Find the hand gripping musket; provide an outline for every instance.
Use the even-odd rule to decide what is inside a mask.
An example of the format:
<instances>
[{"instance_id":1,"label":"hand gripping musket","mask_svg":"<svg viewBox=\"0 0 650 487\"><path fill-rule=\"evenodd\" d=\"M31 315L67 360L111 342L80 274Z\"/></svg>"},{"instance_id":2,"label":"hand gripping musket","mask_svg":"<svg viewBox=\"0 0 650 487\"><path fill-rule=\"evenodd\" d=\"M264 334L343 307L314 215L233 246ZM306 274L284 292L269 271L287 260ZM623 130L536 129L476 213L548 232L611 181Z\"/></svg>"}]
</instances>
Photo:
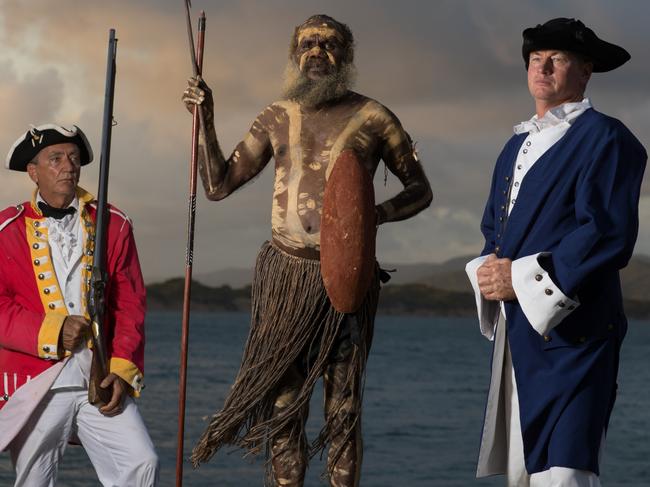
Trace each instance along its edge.
<instances>
[{"instance_id":1,"label":"hand gripping musket","mask_svg":"<svg viewBox=\"0 0 650 487\"><path fill-rule=\"evenodd\" d=\"M181 356L179 384L179 404L176 473L176 487L182 487L183 467L184 431L186 392L187 363L192 272L193 266L193 254L196 200L199 133L202 123L202 113L199 107L195 106L193 115L192 142L190 168L190 185L188 205L187 243L186 252L186 266L181 341ZM199 20L197 44L195 54L190 14L190 0L183 0L186 10L188 35L193 69L195 75L201 75L202 69L206 17L202 10Z\"/></svg>"},{"instance_id":2,"label":"hand gripping musket","mask_svg":"<svg viewBox=\"0 0 650 487\"><path fill-rule=\"evenodd\" d=\"M100 388L101 381L109 374L107 351L105 340L104 325L106 312L105 293L108 282L108 276L106 266L107 242L107 227L109 215L107 204L107 197L111 139L113 120L113 107L116 67L116 52L117 42L114 29L110 29L109 36L106 84L105 91L103 125L98 195L96 217L95 240L88 304L88 308L91 320L93 347L93 358L88 396L90 403L100 407L110 402L112 390Z\"/></svg>"}]
</instances>

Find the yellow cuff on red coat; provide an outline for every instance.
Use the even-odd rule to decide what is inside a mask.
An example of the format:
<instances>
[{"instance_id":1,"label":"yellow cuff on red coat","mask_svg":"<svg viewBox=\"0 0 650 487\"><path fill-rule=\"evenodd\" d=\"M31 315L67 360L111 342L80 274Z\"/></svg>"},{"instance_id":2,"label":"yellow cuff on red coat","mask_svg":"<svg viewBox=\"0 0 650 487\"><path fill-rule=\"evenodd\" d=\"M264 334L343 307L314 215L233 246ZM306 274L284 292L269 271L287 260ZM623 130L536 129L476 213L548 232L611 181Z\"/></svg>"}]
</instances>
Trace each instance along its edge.
<instances>
[{"instance_id":1,"label":"yellow cuff on red coat","mask_svg":"<svg viewBox=\"0 0 650 487\"><path fill-rule=\"evenodd\" d=\"M47 312L38 333L38 348L37 352L39 357L48 360L54 360L62 358L64 351L62 346L59 351L59 339L66 315L55 312Z\"/></svg>"},{"instance_id":2,"label":"yellow cuff on red coat","mask_svg":"<svg viewBox=\"0 0 650 487\"><path fill-rule=\"evenodd\" d=\"M117 375L125 381L132 387L134 396L138 397L143 386L143 375L136 365L126 359L117 357L113 357L110 359L109 372Z\"/></svg>"}]
</instances>

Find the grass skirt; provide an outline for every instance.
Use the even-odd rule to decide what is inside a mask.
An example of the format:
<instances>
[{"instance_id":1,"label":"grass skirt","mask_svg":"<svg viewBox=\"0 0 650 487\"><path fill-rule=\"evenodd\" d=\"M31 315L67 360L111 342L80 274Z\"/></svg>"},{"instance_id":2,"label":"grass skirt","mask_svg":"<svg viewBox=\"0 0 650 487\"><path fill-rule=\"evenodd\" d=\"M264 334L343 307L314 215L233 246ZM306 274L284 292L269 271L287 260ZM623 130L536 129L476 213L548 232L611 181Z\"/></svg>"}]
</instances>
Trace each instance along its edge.
<instances>
[{"instance_id":1,"label":"grass skirt","mask_svg":"<svg viewBox=\"0 0 650 487\"><path fill-rule=\"evenodd\" d=\"M194 466L207 461L224 445L234 445L247 450L247 454L257 454L263 450L269 458L271 440L293 423L309 403L315 383L325 370L346 317L331 306L322 281L319 261L291 256L268 242L263 245L258 256L252 290L252 310L251 327L239 372L222 409L213 415L208 426L193 451L191 459ZM352 362L346 381L353 387L356 417L347 433L351 434L355 423L360 417L364 372L371 340L379 289L379 279L374 279L361 308L356 314L357 329L352 334L354 343ZM306 378L295 401L283 410L281 414L273 416L278 383L290 366L298 361L305 363ZM322 450L330 443L333 434L340 435L340 426L329 420L309 448L310 457Z\"/></svg>"}]
</instances>

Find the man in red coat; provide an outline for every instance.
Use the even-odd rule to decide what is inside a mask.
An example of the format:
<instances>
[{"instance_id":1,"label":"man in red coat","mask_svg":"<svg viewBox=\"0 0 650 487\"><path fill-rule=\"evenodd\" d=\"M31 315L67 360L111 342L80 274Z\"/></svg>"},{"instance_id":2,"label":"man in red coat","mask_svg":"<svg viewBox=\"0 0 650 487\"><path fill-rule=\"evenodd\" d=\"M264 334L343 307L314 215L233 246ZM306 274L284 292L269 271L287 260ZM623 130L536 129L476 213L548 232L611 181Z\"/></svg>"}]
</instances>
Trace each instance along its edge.
<instances>
[{"instance_id":1,"label":"man in red coat","mask_svg":"<svg viewBox=\"0 0 650 487\"><path fill-rule=\"evenodd\" d=\"M156 485L158 473L157 455L132 396L139 396L143 381L145 292L130 220L116 208L110 206L107 236L107 270L109 278L106 295L109 374L99 386L112 390L111 400L99 409L89 403L87 397L92 355L87 305L87 297L94 244L96 205L94 197L78 186L80 167L92 161L92 150L83 132L76 125L71 130L52 124L31 128L17 140L9 151L6 162L7 169L26 172L37 187L31 200L0 212L0 449L9 449L16 474L16 486L49 486L55 484L58 464L70 440L79 441L84 447L103 485Z\"/></svg>"}]
</instances>

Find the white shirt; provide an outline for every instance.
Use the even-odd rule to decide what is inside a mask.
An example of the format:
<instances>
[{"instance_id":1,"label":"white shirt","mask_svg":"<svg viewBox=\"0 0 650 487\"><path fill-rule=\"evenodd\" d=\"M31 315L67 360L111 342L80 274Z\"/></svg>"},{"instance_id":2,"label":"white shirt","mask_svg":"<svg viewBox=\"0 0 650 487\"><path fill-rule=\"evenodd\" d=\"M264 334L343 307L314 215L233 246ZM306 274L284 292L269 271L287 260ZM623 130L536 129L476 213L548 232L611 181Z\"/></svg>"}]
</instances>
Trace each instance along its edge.
<instances>
[{"instance_id":1,"label":"white shirt","mask_svg":"<svg viewBox=\"0 0 650 487\"><path fill-rule=\"evenodd\" d=\"M69 314L74 315L84 315L86 307L81 295L82 273L81 259L85 242L83 242L84 235L82 229L78 198L75 197L69 207L74 207L76 210L74 214L66 215L59 220L49 217L45 219L44 225L48 230L48 242L50 249L52 261L59 286ZM52 389L67 387L87 387L92 359L92 353L87 347L83 346L74 352L53 384ZM38 193L36 202L45 202Z\"/></svg>"},{"instance_id":2,"label":"white shirt","mask_svg":"<svg viewBox=\"0 0 650 487\"><path fill-rule=\"evenodd\" d=\"M550 278L549 274L538 264L538 257L546 253L539 253L514 260L512 264L512 285L522 310L533 328L541 335L545 335L579 305L578 301L565 296ZM590 100L586 98L580 102L567 103L551 109L541 117L535 116L514 126L515 134L528 133L518 152L512 175L512 185L508 210L509 215L514 207L524 177L542 155L564 136L574 121L588 109L592 107ZM502 302L500 307L497 302L485 300L479 291L476 272L488 256L483 256L472 260L466 266L466 271L474 289L481 332L491 340L494 336L494 330L500 309L505 315ZM554 291L549 294L548 289Z\"/></svg>"}]
</instances>

